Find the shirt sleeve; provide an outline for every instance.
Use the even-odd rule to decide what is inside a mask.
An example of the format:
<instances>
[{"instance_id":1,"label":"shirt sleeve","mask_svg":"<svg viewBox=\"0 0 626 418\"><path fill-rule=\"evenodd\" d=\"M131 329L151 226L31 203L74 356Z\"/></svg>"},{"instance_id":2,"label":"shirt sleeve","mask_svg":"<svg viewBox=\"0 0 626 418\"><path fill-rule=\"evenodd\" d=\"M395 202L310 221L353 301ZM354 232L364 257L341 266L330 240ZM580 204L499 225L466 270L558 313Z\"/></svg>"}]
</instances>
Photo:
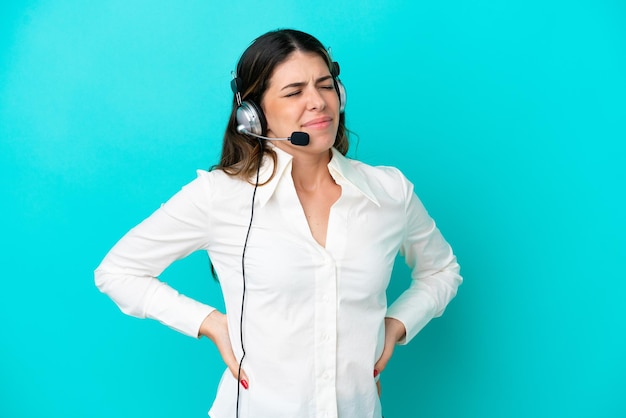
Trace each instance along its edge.
<instances>
[{"instance_id":1,"label":"shirt sleeve","mask_svg":"<svg viewBox=\"0 0 626 418\"><path fill-rule=\"evenodd\" d=\"M210 173L200 171L198 178L186 186L144 221L132 229L115 244L95 271L95 282L98 288L112 299L124 313L140 318L152 318L184 334L197 338L201 322L215 309L185 296L157 278L171 263L207 246L208 217L209 203L206 184Z\"/></svg>"},{"instance_id":2,"label":"shirt sleeve","mask_svg":"<svg viewBox=\"0 0 626 418\"><path fill-rule=\"evenodd\" d=\"M406 336L398 344L406 344L433 318L442 315L448 303L453 299L462 280L459 274L460 268L450 246L439 231L434 222L413 190L413 185L401 174L401 180L404 184L406 216L405 237L401 246L400 251L411 271L411 284L388 309L387 316L400 320L406 327Z\"/></svg>"}]
</instances>

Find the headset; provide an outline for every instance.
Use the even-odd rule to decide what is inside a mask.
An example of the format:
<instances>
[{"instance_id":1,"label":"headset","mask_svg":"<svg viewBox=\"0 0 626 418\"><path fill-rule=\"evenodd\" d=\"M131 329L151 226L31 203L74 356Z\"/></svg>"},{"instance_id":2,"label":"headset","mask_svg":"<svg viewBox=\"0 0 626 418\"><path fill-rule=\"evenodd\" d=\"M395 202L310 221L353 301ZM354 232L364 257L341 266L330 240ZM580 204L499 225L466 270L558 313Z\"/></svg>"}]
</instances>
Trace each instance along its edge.
<instances>
[{"instance_id":1,"label":"headset","mask_svg":"<svg viewBox=\"0 0 626 418\"><path fill-rule=\"evenodd\" d=\"M304 133L296 132L289 138L267 138L267 122L264 114L260 106L252 100L248 100L242 101L241 95L242 85L241 79L234 73L231 82L231 88L237 101L236 119L238 132L261 139L282 140L289 140L295 145L308 145L308 135ZM340 73L340 68L338 63L333 61L330 68L335 88L339 97L339 109L340 113L344 112L347 100L345 87L338 77Z\"/></svg>"}]
</instances>

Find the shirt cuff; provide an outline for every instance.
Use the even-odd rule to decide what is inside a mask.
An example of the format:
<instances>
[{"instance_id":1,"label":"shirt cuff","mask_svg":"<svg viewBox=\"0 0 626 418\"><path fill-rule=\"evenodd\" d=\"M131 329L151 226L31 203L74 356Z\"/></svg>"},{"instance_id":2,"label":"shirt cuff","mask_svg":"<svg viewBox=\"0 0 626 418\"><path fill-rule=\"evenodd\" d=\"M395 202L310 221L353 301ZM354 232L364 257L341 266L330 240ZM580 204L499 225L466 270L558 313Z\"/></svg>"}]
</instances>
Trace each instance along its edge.
<instances>
[{"instance_id":1,"label":"shirt cuff","mask_svg":"<svg viewBox=\"0 0 626 418\"><path fill-rule=\"evenodd\" d=\"M404 345L411 341L436 315L436 306L435 302L430 295L423 293L416 298L401 297L387 309L386 317L397 319L405 326L406 332L405 336L397 344Z\"/></svg>"},{"instance_id":2,"label":"shirt cuff","mask_svg":"<svg viewBox=\"0 0 626 418\"><path fill-rule=\"evenodd\" d=\"M145 316L156 320L173 329L184 334L195 338L199 338L199 332L201 324L208 315L215 310L215 308L178 293L179 292L163 283L155 293L151 299Z\"/></svg>"}]
</instances>

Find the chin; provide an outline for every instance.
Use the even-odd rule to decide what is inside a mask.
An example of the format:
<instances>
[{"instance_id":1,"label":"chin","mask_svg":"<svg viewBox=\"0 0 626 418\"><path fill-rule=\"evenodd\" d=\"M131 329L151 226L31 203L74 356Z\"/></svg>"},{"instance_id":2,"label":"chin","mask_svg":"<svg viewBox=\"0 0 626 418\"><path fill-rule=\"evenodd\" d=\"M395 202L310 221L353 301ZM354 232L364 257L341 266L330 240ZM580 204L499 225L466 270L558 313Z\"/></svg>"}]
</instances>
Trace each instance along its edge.
<instances>
[{"instance_id":1,"label":"chin","mask_svg":"<svg viewBox=\"0 0 626 418\"><path fill-rule=\"evenodd\" d=\"M336 134L332 135L328 134L329 135L321 135L317 136L309 134L310 138L310 145L315 145L316 147L327 148L332 148L335 142L336 136Z\"/></svg>"}]
</instances>

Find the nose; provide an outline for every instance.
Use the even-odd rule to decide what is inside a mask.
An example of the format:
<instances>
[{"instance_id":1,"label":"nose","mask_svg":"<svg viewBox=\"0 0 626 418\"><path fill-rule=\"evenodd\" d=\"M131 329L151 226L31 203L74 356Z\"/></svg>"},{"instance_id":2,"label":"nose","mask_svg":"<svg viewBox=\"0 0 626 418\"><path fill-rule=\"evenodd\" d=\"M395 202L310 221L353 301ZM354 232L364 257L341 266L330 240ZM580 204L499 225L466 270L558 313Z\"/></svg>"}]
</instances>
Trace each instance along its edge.
<instances>
[{"instance_id":1,"label":"nose","mask_svg":"<svg viewBox=\"0 0 626 418\"><path fill-rule=\"evenodd\" d=\"M312 86L307 89L307 106L308 110L323 110L326 106L326 101L319 90Z\"/></svg>"}]
</instances>

